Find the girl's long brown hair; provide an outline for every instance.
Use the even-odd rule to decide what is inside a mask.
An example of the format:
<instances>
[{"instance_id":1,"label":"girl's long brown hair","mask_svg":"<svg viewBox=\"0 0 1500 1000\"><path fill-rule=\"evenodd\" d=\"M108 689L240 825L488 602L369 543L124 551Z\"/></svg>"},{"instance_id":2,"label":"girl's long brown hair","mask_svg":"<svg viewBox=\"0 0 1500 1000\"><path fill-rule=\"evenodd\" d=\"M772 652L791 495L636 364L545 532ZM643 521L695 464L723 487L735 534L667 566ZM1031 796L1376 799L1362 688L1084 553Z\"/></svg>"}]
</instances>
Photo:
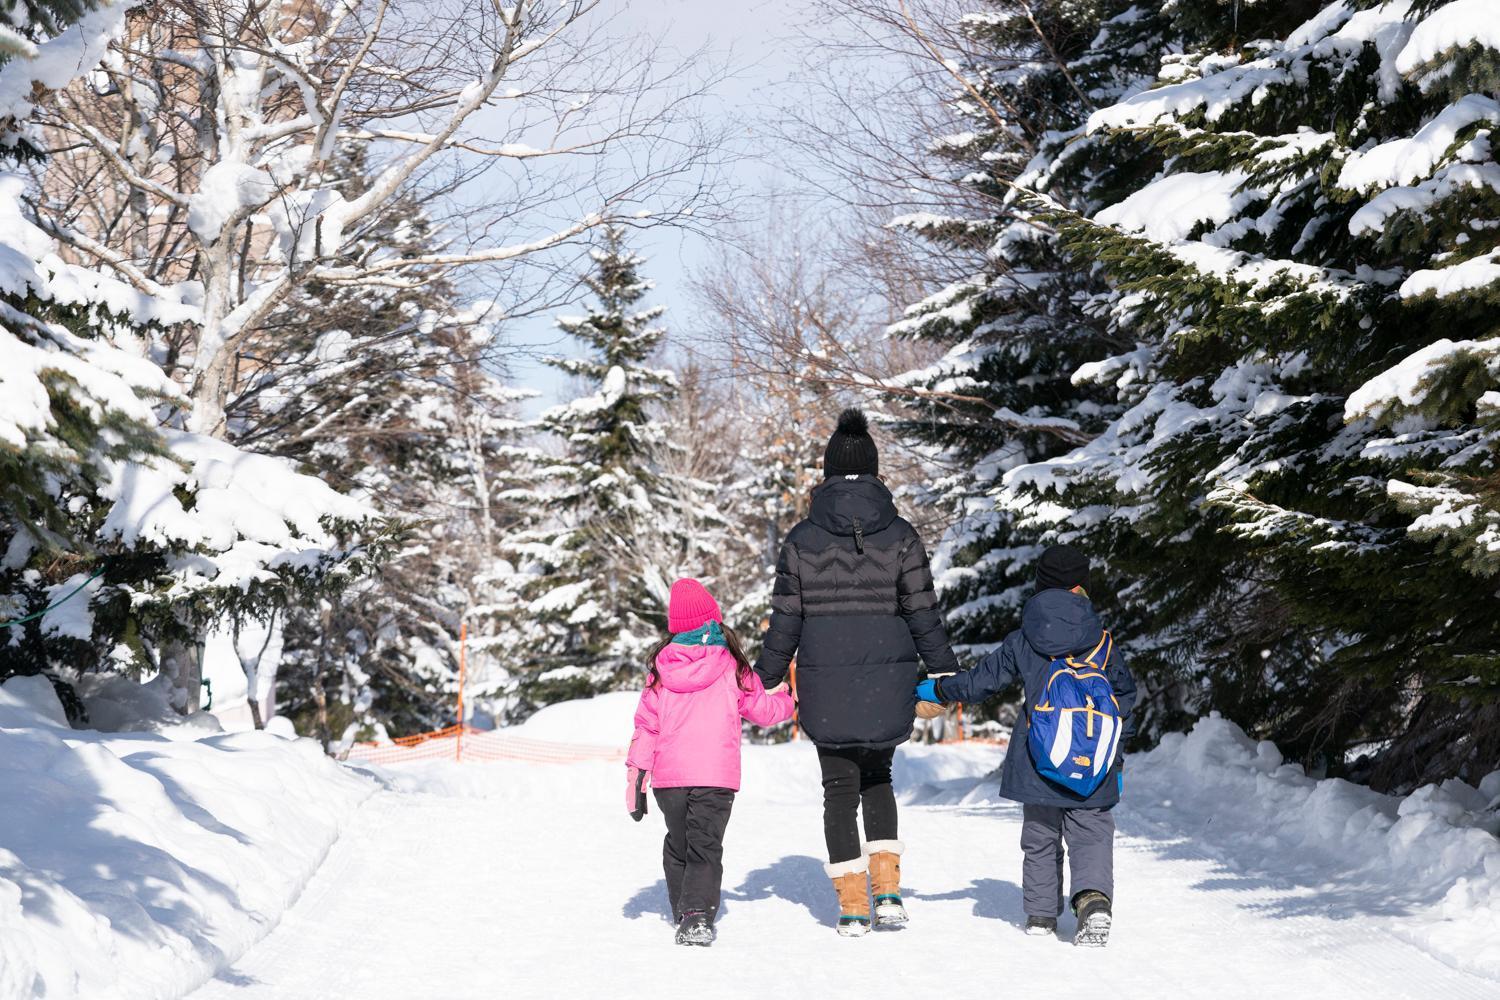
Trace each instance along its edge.
<instances>
[{"instance_id":1,"label":"girl's long brown hair","mask_svg":"<svg viewBox=\"0 0 1500 1000\"><path fill-rule=\"evenodd\" d=\"M750 690L751 665L744 651L742 643L734 630L720 621L720 627L726 641L727 647L736 662L736 678L738 686L744 691ZM648 687L656 687L661 680L656 664L658 656L672 641L673 636L669 634L655 644L648 653L648 664L649 670Z\"/></svg>"}]
</instances>

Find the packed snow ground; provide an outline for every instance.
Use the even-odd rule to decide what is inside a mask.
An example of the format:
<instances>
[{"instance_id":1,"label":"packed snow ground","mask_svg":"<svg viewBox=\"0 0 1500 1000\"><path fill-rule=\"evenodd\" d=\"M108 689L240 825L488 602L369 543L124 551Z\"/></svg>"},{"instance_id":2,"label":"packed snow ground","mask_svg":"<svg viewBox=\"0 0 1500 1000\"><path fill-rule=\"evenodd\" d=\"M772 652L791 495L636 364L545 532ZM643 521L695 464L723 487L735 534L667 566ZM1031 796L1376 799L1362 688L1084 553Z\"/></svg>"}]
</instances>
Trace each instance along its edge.
<instances>
[{"instance_id":1,"label":"packed snow ground","mask_svg":"<svg viewBox=\"0 0 1500 1000\"><path fill-rule=\"evenodd\" d=\"M746 783L729 830L721 940L708 952L672 945L659 866L660 819L634 824L623 814L618 763L425 765L364 772L332 764L311 741L221 732L211 715L180 720L151 684L131 692L84 691L128 710L95 720L142 731L110 734L69 729L46 681L19 677L0 686L0 802L0 998L263 1000L507 997L831 996L877 990L925 995L947 981L1021 989L1043 982L1123 997L1470 998L1500 996L1500 773L1473 788L1455 781L1396 800L1340 781L1314 781L1219 718L1130 760L1120 822L1116 935L1107 951L1087 952L1020 933L1019 808L994 798L999 748L977 745L903 748L897 759L911 928L851 942L833 935L834 899L821 865L821 820L815 755L808 744L745 748ZM625 694L548 708L519 730L529 738L623 745L635 697Z\"/></svg>"},{"instance_id":2,"label":"packed snow ground","mask_svg":"<svg viewBox=\"0 0 1500 1000\"><path fill-rule=\"evenodd\" d=\"M1116 926L1109 949L1079 952L1061 940L1028 938L1020 932L1019 807L997 800L988 780L1003 751L991 746L905 747L897 758L910 928L848 941L833 934L834 899L822 871L819 792L814 751L806 744L745 748L745 782L727 836L725 894L718 944L706 951L672 944L659 865L660 822L654 813L637 826L623 814L619 765L430 764L381 772L385 789L367 802L284 922L248 955L194 995L195 1000L321 1000L334 997L637 997L927 995L946 989L1086 991L1122 998L1492 998L1500 994L1500 946L1496 942L1500 849L1491 829L1500 775L1478 790L1454 783L1400 801L1335 781L1313 782L1222 720L1212 719L1128 766L1126 802L1118 814ZM528 729L565 731L578 743L580 721L612 743L631 698L549 709Z\"/></svg>"}]
</instances>

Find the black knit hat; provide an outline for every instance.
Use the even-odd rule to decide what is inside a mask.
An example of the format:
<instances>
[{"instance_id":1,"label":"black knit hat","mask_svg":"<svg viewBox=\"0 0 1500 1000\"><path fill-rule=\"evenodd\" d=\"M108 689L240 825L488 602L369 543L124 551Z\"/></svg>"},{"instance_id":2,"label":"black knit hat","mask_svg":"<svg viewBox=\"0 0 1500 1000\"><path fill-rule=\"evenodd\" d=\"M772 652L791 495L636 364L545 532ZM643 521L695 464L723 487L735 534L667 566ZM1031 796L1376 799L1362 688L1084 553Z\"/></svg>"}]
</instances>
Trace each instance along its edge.
<instances>
[{"instance_id":1,"label":"black knit hat","mask_svg":"<svg viewBox=\"0 0 1500 1000\"><path fill-rule=\"evenodd\" d=\"M1088 588L1090 576L1090 563L1088 557L1080 550L1068 545L1055 545L1046 549L1038 561L1036 571L1037 590L1058 589L1070 590L1076 587Z\"/></svg>"},{"instance_id":2,"label":"black knit hat","mask_svg":"<svg viewBox=\"0 0 1500 1000\"><path fill-rule=\"evenodd\" d=\"M824 478L862 474L878 474L878 456L875 444L869 433L867 420L863 412L855 408L847 408L840 415L837 426L825 450L824 461Z\"/></svg>"}]
</instances>

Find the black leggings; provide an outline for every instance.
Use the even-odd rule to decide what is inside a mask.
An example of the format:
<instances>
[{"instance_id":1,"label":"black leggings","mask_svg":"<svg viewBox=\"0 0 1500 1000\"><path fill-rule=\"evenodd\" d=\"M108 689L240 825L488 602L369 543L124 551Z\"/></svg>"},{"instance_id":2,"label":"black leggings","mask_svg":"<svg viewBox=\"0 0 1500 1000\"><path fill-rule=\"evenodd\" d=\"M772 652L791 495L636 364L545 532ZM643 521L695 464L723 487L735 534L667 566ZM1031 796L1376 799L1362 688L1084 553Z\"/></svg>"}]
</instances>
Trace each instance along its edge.
<instances>
[{"instance_id":1,"label":"black leggings","mask_svg":"<svg viewBox=\"0 0 1500 1000\"><path fill-rule=\"evenodd\" d=\"M841 749L818 747L824 792L824 829L830 864L861 858L862 850L857 814L862 804L865 841L897 839L897 811L891 776L894 749L845 748Z\"/></svg>"}]
</instances>

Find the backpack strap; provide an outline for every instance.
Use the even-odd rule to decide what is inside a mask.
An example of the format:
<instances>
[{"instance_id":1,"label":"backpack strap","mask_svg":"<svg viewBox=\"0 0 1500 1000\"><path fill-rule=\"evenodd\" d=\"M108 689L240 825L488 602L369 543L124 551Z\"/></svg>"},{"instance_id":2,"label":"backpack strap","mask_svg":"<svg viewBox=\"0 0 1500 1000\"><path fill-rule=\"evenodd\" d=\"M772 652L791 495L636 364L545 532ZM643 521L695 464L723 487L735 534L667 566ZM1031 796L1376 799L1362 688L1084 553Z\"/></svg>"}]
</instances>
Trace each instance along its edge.
<instances>
[{"instance_id":1,"label":"backpack strap","mask_svg":"<svg viewBox=\"0 0 1500 1000\"><path fill-rule=\"evenodd\" d=\"M1066 665L1076 670L1091 670L1101 672L1105 670L1113 648L1113 640L1111 634L1106 630L1101 633L1101 638L1094 648L1085 656L1081 658L1070 656L1065 658Z\"/></svg>"},{"instance_id":2,"label":"backpack strap","mask_svg":"<svg viewBox=\"0 0 1500 1000\"><path fill-rule=\"evenodd\" d=\"M1107 666L1113 649L1113 640L1111 635L1107 630L1102 632L1100 641L1085 659L1088 664L1098 671L1103 672Z\"/></svg>"},{"instance_id":3,"label":"backpack strap","mask_svg":"<svg viewBox=\"0 0 1500 1000\"><path fill-rule=\"evenodd\" d=\"M1060 661L1064 666L1052 671L1041 693L1044 701L1034 706L1034 710L1051 711L1052 707L1046 695L1052 679L1070 668L1074 671L1094 671L1103 674L1112 653L1113 641L1111 634L1107 630L1102 632L1098 644L1081 660L1072 656L1060 657L1051 661L1054 668Z\"/></svg>"}]
</instances>

